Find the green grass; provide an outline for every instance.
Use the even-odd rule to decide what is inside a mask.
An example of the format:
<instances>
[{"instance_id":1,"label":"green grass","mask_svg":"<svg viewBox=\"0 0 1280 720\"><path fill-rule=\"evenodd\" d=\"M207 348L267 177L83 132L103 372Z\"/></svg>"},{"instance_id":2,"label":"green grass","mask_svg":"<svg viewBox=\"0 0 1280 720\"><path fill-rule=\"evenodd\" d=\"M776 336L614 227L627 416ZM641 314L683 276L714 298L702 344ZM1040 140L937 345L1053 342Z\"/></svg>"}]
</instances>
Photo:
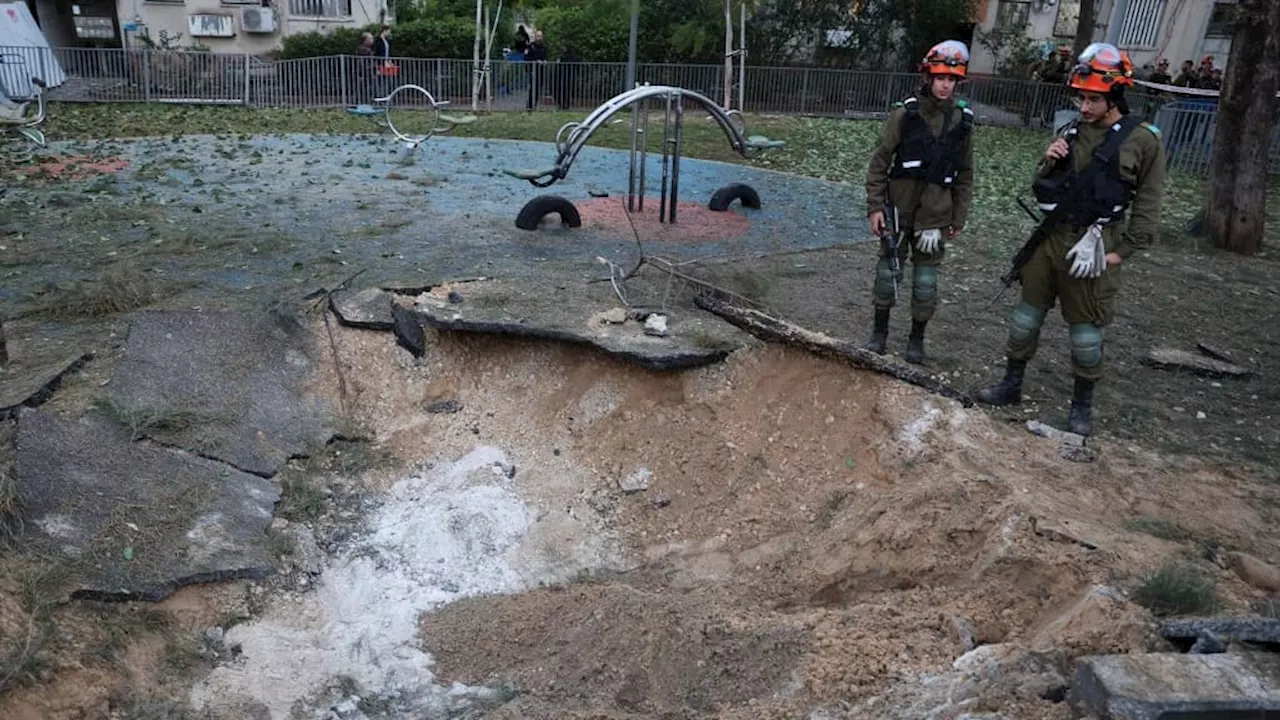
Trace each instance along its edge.
<instances>
[{"instance_id":1,"label":"green grass","mask_svg":"<svg viewBox=\"0 0 1280 720\"><path fill-rule=\"evenodd\" d=\"M380 128L341 109L247 109L233 107L71 103L52 105L46 130L51 140L71 140L211 134L232 139L258 134L294 133L379 134ZM687 116L683 138L685 154L690 157L740 163L862 186L869 157L878 143L882 121L768 116L747 116L748 132L786 141L787 145L746 161L732 150L718 126L698 113ZM971 219L965 235L989 240L997 235L1005 240L995 243L1001 255L1030 231L1031 224L1014 202L1017 197L1030 198L1029 183L1037 161L1050 137L1048 132L979 125L975 130L976 179ZM551 142L563 123L583 120L586 112L500 112L481 116L474 124L455 126L450 136ZM1185 236L1185 225L1201 208L1205 191L1204 178L1175 172L1167 176L1161 222L1161 240L1199 251L1205 242ZM624 121L603 126L591 139L592 146L626 149L631 146L625 114L619 115ZM1280 182L1277 178L1269 185L1267 242L1280 245ZM660 137L654 133L652 150L657 150ZM861 215L866 208L856 207L849 211Z\"/></svg>"},{"instance_id":2,"label":"green grass","mask_svg":"<svg viewBox=\"0 0 1280 720\"><path fill-rule=\"evenodd\" d=\"M1199 614L1209 614L1215 611L1219 605L1215 589L1215 580L1205 569L1191 562L1175 559L1167 562L1144 580L1134 593L1133 599L1159 616Z\"/></svg>"}]
</instances>

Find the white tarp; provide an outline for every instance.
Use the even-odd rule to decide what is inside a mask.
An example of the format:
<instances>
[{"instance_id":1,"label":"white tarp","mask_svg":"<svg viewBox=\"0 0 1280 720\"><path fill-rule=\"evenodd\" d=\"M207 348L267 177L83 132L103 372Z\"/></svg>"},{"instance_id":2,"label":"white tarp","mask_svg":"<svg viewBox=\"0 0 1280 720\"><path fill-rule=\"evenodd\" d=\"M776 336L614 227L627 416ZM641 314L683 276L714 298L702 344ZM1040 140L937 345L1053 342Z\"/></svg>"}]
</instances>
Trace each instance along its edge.
<instances>
[{"instance_id":1,"label":"white tarp","mask_svg":"<svg viewBox=\"0 0 1280 720\"><path fill-rule=\"evenodd\" d=\"M34 93L29 80L34 77L39 78L50 87L55 87L65 82L66 76L25 2L0 2L0 84L11 96L28 97Z\"/></svg>"}]
</instances>

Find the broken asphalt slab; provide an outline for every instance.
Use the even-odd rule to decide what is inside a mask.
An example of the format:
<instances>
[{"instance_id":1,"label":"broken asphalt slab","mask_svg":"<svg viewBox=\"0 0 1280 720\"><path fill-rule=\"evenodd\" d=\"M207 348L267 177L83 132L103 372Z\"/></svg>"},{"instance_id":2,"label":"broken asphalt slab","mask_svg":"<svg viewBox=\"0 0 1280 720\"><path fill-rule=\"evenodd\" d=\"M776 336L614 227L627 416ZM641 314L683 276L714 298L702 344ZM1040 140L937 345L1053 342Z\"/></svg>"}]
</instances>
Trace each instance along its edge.
<instances>
[{"instance_id":1,"label":"broken asphalt slab","mask_svg":"<svg viewBox=\"0 0 1280 720\"><path fill-rule=\"evenodd\" d=\"M0 372L0 418L11 417L22 407L36 407L50 398L66 376L76 371L92 358L92 354L77 354L31 365L25 365L14 362Z\"/></svg>"},{"instance_id":2,"label":"broken asphalt slab","mask_svg":"<svg viewBox=\"0 0 1280 720\"><path fill-rule=\"evenodd\" d=\"M158 601L185 584L267 576L273 568L266 532L281 492L277 483L189 453L144 442L132 442L122 429L89 420L67 421L44 411L25 409L19 413L15 463L18 491L30 536L53 553L68 559L78 572L75 598Z\"/></svg>"},{"instance_id":3,"label":"broken asphalt slab","mask_svg":"<svg viewBox=\"0 0 1280 720\"><path fill-rule=\"evenodd\" d=\"M492 278L486 280L437 285L416 296L402 300L426 324L438 330L463 331L506 334L592 345L607 353L655 370L672 370L706 365L719 361L743 345L748 336L728 324L697 310L670 307L663 314L667 320L667 335L646 334L645 319L653 313L623 310L609 283L589 283L579 280L556 282L550 278L539 281Z\"/></svg>"},{"instance_id":4,"label":"broken asphalt slab","mask_svg":"<svg viewBox=\"0 0 1280 720\"><path fill-rule=\"evenodd\" d=\"M1082 659L1077 667L1068 696L1071 706L1079 712L1105 720L1210 720L1225 718L1270 718L1280 711L1280 655L1269 653L1231 653L1188 655L1172 653L1092 656Z\"/></svg>"},{"instance_id":5,"label":"broken asphalt slab","mask_svg":"<svg viewBox=\"0 0 1280 720\"><path fill-rule=\"evenodd\" d=\"M323 445L336 433L335 413L329 402L304 392L304 386L317 364L311 336L302 321L279 312L157 311L138 314L132 323L123 358L109 384L108 397L118 419L141 435L171 446L185 448L263 477L273 476L289 458L306 454Z\"/></svg>"},{"instance_id":6,"label":"broken asphalt slab","mask_svg":"<svg viewBox=\"0 0 1280 720\"><path fill-rule=\"evenodd\" d=\"M373 287L360 290L337 290L330 295L330 306L342 324L352 327L383 331L391 330L394 325L391 306L394 295L379 288Z\"/></svg>"}]
</instances>

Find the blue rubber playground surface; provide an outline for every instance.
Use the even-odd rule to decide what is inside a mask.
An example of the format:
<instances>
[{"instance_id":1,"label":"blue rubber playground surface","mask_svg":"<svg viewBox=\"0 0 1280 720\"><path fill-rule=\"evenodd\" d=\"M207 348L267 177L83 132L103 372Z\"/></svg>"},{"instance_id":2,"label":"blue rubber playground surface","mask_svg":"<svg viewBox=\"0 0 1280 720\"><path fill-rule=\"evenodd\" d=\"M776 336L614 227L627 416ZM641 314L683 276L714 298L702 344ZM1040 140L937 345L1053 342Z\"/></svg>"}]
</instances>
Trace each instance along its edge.
<instances>
[{"instance_id":1,"label":"blue rubber playground surface","mask_svg":"<svg viewBox=\"0 0 1280 720\"><path fill-rule=\"evenodd\" d=\"M364 282L482 275L509 276L580 265L599 273L598 255L625 265L637 260L636 233L648 251L676 260L821 248L869 239L861 183L834 183L739 165L682 158L679 190L681 204L675 228L657 224L661 158L650 155L645 213L628 220L622 209L627 190L629 161L627 151L586 147L564 180L542 190L503 171L552 167L557 153L551 143L434 137L412 154L387 136L287 135L241 137L207 136L51 145L52 154L123 158L129 165L115 174L14 188L6 202L30 210L25 222L50 225L45 231L32 227L31 238L57 233L46 264L5 284L17 292L34 291L40 282L73 279L121 254L136 258L137 267L187 282L209 292L319 282L365 270ZM545 227L536 231L519 230L514 223L521 206L541 194L556 194L582 206L584 223L580 228ZM759 191L762 209L743 209L735 203L726 214L705 210L714 191L730 183L746 183ZM53 189L84 196L53 214L38 209ZM189 248L181 253L163 251L177 241Z\"/></svg>"}]
</instances>

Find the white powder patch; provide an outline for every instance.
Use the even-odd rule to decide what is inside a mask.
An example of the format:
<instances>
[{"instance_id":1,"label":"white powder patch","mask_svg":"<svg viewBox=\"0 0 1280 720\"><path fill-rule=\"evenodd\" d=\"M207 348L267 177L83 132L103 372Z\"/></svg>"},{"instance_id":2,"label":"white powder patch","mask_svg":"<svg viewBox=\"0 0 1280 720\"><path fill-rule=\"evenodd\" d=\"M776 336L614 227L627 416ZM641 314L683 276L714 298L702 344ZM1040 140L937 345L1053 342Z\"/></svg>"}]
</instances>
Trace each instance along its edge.
<instances>
[{"instance_id":1,"label":"white powder patch","mask_svg":"<svg viewBox=\"0 0 1280 720\"><path fill-rule=\"evenodd\" d=\"M919 450L923 448L923 436L936 425L943 416L943 412L939 408L927 404L925 414L904 425L899 434L899 440L907 444L914 450Z\"/></svg>"},{"instance_id":2,"label":"white powder patch","mask_svg":"<svg viewBox=\"0 0 1280 720\"><path fill-rule=\"evenodd\" d=\"M371 534L364 545L334 559L311 594L280 597L257 621L228 629L224 643L243 649L237 660L217 668L192 691L191 700L197 710L229 708L248 701L265 704L274 720L288 718L299 701L304 704L340 677L354 680L365 698L374 698L406 717L445 717L496 692L457 685L450 688L435 683L431 656L417 641L420 613L467 596L521 592L542 582L559 582L582 570L610 565L604 537L590 537L582 525L539 516L516 492L504 452L496 447L479 447L456 462L440 462L425 473L401 479L388 492L385 503L370 519ZM318 707L314 717L328 717L327 707Z\"/></svg>"}]
</instances>

